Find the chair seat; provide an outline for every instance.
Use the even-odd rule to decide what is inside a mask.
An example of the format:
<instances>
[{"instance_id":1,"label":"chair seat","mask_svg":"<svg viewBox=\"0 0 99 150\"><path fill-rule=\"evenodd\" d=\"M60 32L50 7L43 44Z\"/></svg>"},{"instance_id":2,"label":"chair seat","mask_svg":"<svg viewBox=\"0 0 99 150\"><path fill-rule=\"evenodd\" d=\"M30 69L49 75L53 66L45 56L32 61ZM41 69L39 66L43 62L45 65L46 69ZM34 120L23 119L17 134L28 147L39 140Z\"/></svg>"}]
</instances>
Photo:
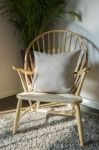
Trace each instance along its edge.
<instances>
[{"instance_id":1,"label":"chair seat","mask_svg":"<svg viewBox=\"0 0 99 150\"><path fill-rule=\"evenodd\" d=\"M67 103L78 102L82 102L82 98L80 96L76 96L72 94L56 94L42 93L27 92L29 93L25 92L22 92L24 93L17 94L17 98L19 99L26 100L35 101L50 102L54 102Z\"/></svg>"}]
</instances>

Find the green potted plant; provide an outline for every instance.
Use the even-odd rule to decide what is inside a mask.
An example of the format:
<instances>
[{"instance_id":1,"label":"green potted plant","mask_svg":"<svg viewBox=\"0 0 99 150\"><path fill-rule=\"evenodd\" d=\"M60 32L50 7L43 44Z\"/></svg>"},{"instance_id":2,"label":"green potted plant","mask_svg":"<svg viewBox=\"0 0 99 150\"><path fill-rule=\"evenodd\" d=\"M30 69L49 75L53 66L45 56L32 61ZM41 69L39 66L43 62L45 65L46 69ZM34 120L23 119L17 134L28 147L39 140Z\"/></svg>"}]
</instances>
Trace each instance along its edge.
<instances>
[{"instance_id":1,"label":"green potted plant","mask_svg":"<svg viewBox=\"0 0 99 150\"><path fill-rule=\"evenodd\" d=\"M2 15L3 19L4 17L14 25L17 30L18 31L19 31L21 37L20 38L21 43L23 44L25 48L26 48L33 39L39 34L44 31L47 26L51 23L58 17L60 17L66 13L72 15L70 16L77 17L80 21L81 19L81 15L71 10L68 6L69 1L67 0L4 0L0 2L0 14Z\"/></svg>"}]
</instances>

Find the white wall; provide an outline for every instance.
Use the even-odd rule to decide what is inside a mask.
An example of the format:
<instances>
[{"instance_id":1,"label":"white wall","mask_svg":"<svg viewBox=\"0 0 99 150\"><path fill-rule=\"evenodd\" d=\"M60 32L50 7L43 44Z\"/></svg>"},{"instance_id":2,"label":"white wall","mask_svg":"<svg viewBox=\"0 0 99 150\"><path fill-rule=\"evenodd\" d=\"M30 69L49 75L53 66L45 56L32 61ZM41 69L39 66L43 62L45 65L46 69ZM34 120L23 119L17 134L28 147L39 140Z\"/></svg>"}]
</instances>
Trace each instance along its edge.
<instances>
[{"instance_id":1,"label":"white wall","mask_svg":"<svg viewBox=\"0 0 99 150\"><path fill-rule=\"evenodd\" d=\"M18 76L16 72L12 70L11 66L20 66L20 54L19 50L21 49L19 44L16 39L16 37L13 33L13 29L10 24L9 24L4 21L1 21L0 19L0 99L5 97L8 96L15 94L20 90L19 80Z\"/></svg>"},{"instance_id":2,"label":"white wall","mask_svg":"<svg viewBox=\"0 0 99 150\"><path fill-rule=\"evenodd\" d=\"M76 8L80 10L82 14L83 20L82 22L76 22L68 24L68 28L77 33L78 33L88 39L87 40L89 51L89 65L91 69L90 73L88 74L84 83L83 89L82 91L82 95L84 98L84 104L95 108L99 109L99 0L77 0L77 4Z\"/></svg>"}]
</instances>

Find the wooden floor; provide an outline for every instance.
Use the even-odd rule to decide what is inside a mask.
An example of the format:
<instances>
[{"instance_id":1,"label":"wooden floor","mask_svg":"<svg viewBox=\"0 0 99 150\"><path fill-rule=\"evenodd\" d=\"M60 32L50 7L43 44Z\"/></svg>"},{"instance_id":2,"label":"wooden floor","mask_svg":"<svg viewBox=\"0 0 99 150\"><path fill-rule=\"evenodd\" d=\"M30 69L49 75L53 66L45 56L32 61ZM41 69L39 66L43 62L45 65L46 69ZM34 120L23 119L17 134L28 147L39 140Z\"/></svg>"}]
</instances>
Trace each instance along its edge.
<instances>
[{"instance_id":1,"label":"wooden floor","mask_svg":"<svg viewBox=\"0 0 99 150\"><path fill-rule=\"evenodd\" d=\"M7 111L11 110L16 109L17 103L17 99L15 95L2 99L0 99L0 112ZM87 107L83 105L81 105L81 110L87 112L94 112L99 114L99 111L91 108L89 107ZM28 101L23 101L22 103L22 107L28 107L29 105Z\"/></svg>"},{"instance_id":2,"label":"wooden floor","mask_svg":"<svg viewBox=\"0 0 99 150\"><path fill-rule=\"evenodd\" d=\"M15 95L8 97L0 100L0 112L9 110L16 109L17 103L17 99ZM23 101L22 106L22 107L26 107L29 106L28 102L27 101Z\"/></svg>"}]
</instances>

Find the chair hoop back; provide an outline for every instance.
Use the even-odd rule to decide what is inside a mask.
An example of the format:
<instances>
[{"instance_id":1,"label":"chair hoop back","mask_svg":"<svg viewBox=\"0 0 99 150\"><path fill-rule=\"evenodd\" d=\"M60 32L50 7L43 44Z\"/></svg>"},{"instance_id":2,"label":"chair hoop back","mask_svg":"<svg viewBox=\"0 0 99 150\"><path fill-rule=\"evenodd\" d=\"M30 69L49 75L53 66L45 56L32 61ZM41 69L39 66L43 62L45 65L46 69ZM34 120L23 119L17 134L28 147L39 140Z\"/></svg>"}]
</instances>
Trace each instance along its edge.
<instances>
[{"instance_id":1,"label":"chair hoop back","mask_svg":"<svg viewBox=\"0 0 99 150\"><path fill-rule=\"evenodd\" d=\"M87 55L88 49L86 43L82 37L77 34L68 30L50 30L52 31L45 32L38 36L31 42L26 51L24 65L24 69L33 71L35 67L35 65L33 57L34 56L33 52L34 50L37 51L50 54L65 53L63 52L68 53L72 51L82 50L80 52L80 57L79 57L77 65L75 69L75 72L77 72L81 69L85 68L87 65ZM80 93L80 89L77 93L77 90L79 86L81 80L81 76L79 75L75 75L75 83L74 85L76 90L75 91L76 95L79 95ZM25 77L26 79L27 91L30 91L32 82L33 75L26 75Z\"/></svg>"}]
</instances>

